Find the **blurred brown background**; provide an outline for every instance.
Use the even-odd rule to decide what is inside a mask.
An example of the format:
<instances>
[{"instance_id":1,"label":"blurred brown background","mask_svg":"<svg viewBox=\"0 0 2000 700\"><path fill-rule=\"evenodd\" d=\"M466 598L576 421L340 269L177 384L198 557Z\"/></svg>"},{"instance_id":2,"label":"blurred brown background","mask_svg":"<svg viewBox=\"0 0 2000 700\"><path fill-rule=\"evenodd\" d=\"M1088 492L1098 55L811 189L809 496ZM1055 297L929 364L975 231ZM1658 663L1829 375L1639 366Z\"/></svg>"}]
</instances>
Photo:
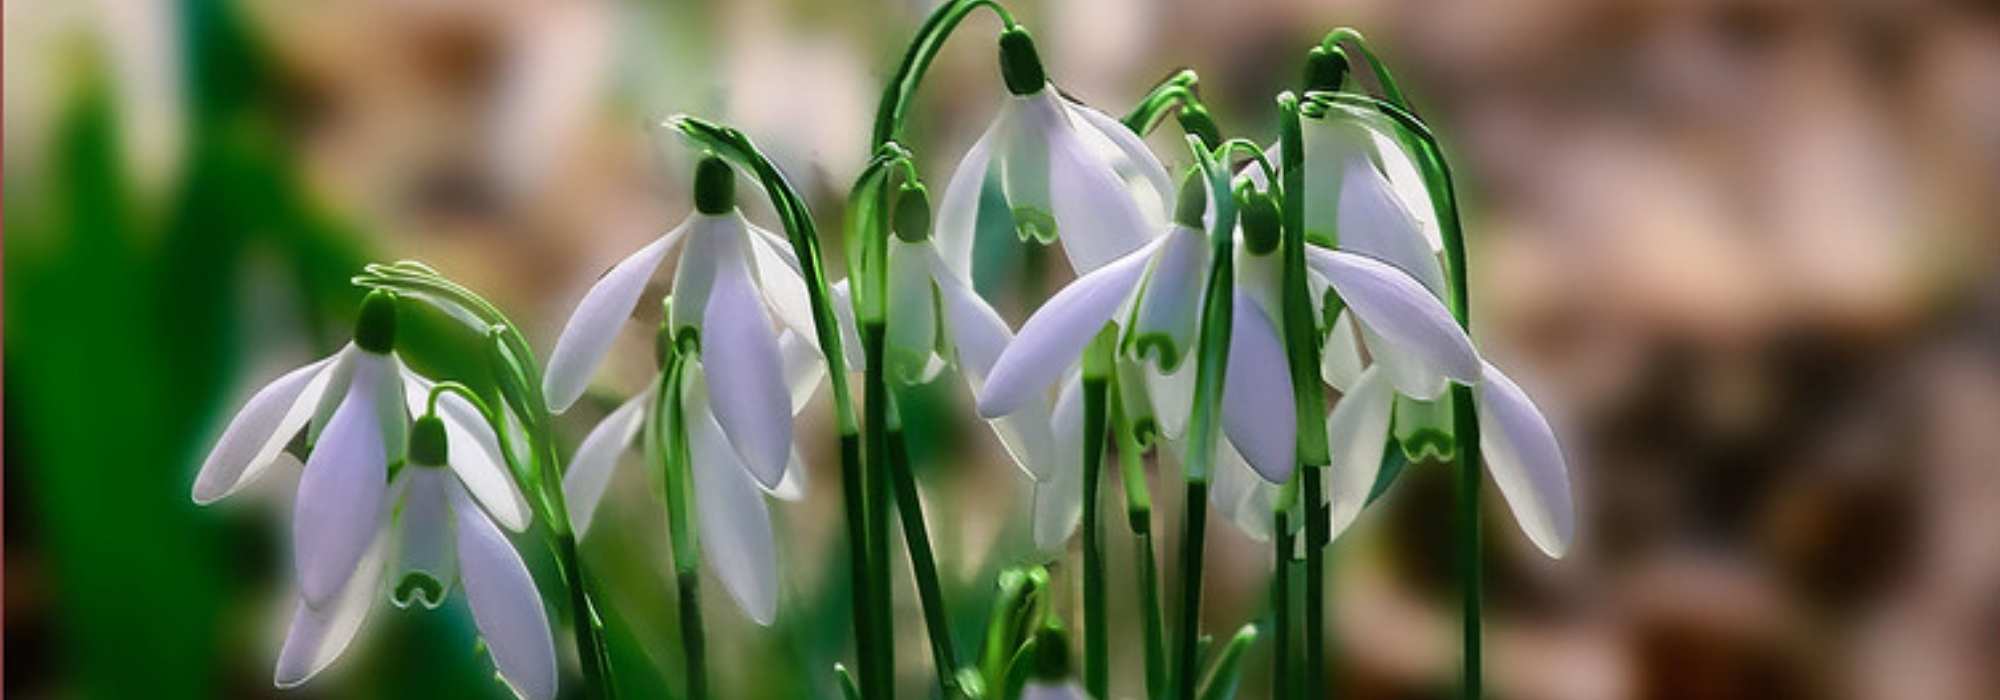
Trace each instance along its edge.
<instances>
[{"instance_id":1,"label":"blurred brown background","mask_svg":"<svg viewBox=\"0 0 2000 700\"><path fill-rule=\"evenodd\" d=\"M2000 9L1986 3L1871 0L1524 0L1505 2L1095 0L1009 3L1040 39L1054 81L1116 115L1171 69L1191 66L1227 134L1272 140L1275 92L1295 87L1305 50L1334 25L1363 29L1450 150L1467 209L1478 336L1556 419L1572 461L1582 533L1567 560L1543 560L1497 504L1488 514L1489 685L1495 698L2000 698L2000 117ZM7 0L5 7L6 379L6 692L24 697L266 695L284 589L284 485L268 485L260 502L197 510L185 500L199 458L222 421L265 378L340 341L353 297L341 283L361 261L419 257L498 302L544 351L588 280L688 211L689 153L654 125L685 111L741 126L796 180L832 237L845 190L862 165L879 85L931 3L902 1L370 0L326 3ZM1445 469L1417 467L1340 542L1332 589L1338 673L1347 698L1445 697L1457 654ZM780 627L758 631L715 594L708 613L718 690L740 697L830 694L823 669L846 657L832 438L822 405L805 439L818 474L805 504L780 506L788 580ZM971 647L996 567L1031 559L1024 486L949 380L932 388L935 442L916 447L961 647ZM630 468L603 517L631 524L585 544L627 626L629 687L678 689L665 537L652 489ZM432 620L379 608L369 637L304 695L390 695L483 687L460 605ZM938 187L1001 99L990 16L975 15L941 56L924 88L910 140ZM1219 634L1263 613L1268 550L1216 526L1206 628ZM1048 255L983 267L980 284L1016 322L1063 277ZM565 421L577 437L649 372L648 334L624 337L594 398ZM913 591L901 581L901 650L905 693L928 692L930 673ZM1121 697L1140 688L1137 634L1112 654ZM114 287L132 273L193 295L163 309L150 289ZM1114 577L1128 576L1130 539L1114 517L1107 526ZM144 422L144 450L90 444ZM1136 628L1123 578L1114 578L1114 626ZM1268 647L1252 654L1245 696L1264 693ZM1179 520L1171 490L1155 485L1162 533ZM1187 162L1173 133L1152 138L1169 163ZM152 380L151 404L115 405Z\"/></svg>"}]
</instances>

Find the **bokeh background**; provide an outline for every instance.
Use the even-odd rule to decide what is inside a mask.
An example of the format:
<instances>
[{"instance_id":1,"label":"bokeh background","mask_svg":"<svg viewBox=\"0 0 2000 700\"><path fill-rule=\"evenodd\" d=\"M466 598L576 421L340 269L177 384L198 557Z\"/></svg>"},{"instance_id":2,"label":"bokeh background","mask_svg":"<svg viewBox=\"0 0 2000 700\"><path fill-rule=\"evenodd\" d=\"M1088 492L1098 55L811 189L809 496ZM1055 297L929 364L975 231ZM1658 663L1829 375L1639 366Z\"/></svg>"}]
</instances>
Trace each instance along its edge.
<instances>
[{"instance_id":1,"label":"bokeh background","mask_svg":"<svg viewBox=\"0 0 2000 700\"><path fill-rule=\"evenodd\" d=\"M1480 341L1557 417L1576 482L1581 535L1567 560L1543 560L1489 498L1489 681L1495 698L2000 698L2000 93L2000 12L1988 3L1935 0L1526 0L1502 3L1372 0L1013 2L1063 88L1115 115L1174 67L1194 67L1225 131L1265 141L1275 135L1272 94L1295 85L1305 50L1329 27L1351 23L1370 36L1450 150L1466 200ZM862 164L878 88L931 2L548 0L293 3L276 0L6 0L5 11L5 693L22 698L267 696L288 597L287 476L214 508L196 508L187 497L199 460L227 417L263 380L343 343L359 295L346 281L365 261L418 257L499 302L544 353L588 280L689 210L689 152L655 128L661 116L686 111L738 124L774 154L833 237L844 191ZM1331 623L1346 698L1447 697L1457 660L1446 469L1418 465L1338 543ZM724 697L825 697L849 639L832 438L823 394L801 439L817 472L807 501L778 508L786 577L778 625L760 631L715 592L706 596L714 681ZM971 654L998 567L1036 559L1025 524L1027 485L968 415L963 387L944 380L910 398L916 454L961 654ZM662 512L645 476L629 464L583 553L603 578L623 687L634 697L673 696L681 674ZM298 698L498 695L461 602L424 614L378 606L361 641ZM924 89L910 141L939 184L1001 99L990 16L977 15L945 50ZM1220 634L1263 614L1269 549L1214 523L1205 627ZM1016 322L1067 275L1049 252L997 250L982 257L979 285ZM589 398L562 423L573 442L647 374L647 334L633 329ZM409 313L412 360L439 374L483 381L474 347L445 321ZM929 660L908 576L898 579L902 688L908 697L931 692ZM1130 535L1109 517L1114 628L1136 630L1129 590ZM1155 486L1165 579L1171 581L1178 490ZM1117 694L1138 695L1137 635L1113 641ZM520 538L558 622L566 616L538 539ZM1268 646L1251 654L1245 697L1266 692ZM1169 162L1186 163L1170 127L1152 140Z\"/></svg>"}]
</instances>

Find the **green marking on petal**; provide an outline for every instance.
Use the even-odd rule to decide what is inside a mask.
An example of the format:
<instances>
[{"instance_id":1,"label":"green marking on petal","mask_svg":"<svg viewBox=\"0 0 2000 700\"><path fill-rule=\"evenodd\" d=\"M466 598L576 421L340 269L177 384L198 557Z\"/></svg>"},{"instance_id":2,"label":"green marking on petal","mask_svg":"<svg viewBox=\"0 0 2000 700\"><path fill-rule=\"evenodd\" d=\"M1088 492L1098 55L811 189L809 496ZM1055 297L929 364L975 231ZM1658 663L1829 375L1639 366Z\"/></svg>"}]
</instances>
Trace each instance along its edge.
<instances>
[{"instance_id":1,"label":"green marking on petal","mask_svg":"<svg viewBox=\"0 0 2000 700\"><path fill-rule=\"evenodd\" d=\"M1032 241L1045 245L1053 243L1057 240L1057 224L1052 214L1036 207L1026 205L1013 207L1012 212L1018 236L1022 242Z\"/></svg>"},{"instance_id":2,"label":"green marking on petal","mask_svg":"<svg viewBox=\"0 0 2000 700\"><path fill-rule=\"evenodd\" d=\"M1179 366L1185 355L1172 336L1164 333L1148 332L1135 334L1130 337L1129 344L1133 358L1143 361L1151 358L1159 372L1163 374L1172 374Z\"/></svg>"},{"instance_id":3,"label":"green marking on petal","mask_svg":"<svg viewBox=\"0 0 2000 700\"><path fill-rule=\"evenodd\" d=\"M392 602L399 608L408 608L414 602L428 609L436 608L443 602L445 587L442 581L426 572L417 571L405 573L397 582L392 593Z\"/></svg>"}]
</instances>

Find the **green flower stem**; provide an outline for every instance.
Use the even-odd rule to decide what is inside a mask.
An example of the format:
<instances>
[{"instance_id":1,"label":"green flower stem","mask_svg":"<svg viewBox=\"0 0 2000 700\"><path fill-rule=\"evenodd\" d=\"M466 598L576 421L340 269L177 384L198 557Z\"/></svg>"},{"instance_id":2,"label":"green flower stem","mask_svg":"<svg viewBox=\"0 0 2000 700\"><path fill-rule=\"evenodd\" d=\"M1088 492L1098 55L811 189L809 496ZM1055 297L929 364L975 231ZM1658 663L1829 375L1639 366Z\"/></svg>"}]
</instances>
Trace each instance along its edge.
<instances>
[{"instance_id":1,"label":"green flower stem","mask_svg":"<svg viewBox=\"0 0 2000 700\"><path fill-rule=\"evenodd\" d=\"M1111 366L1117 335L1115 326L1107 324L1086 349L1082 360L1083 420L1082 531L1085 665L1084 671L1085 688L1092 697L1108 698L1108 618L1106 606L1104 547L1101 524L1101 500L1102 468L1108 424L1107 402L1112 380Z\"/></svg>"},{"instance_id":2,"label":"green flower stem","mask_svg":"<svg viewBox=\"0 0 2000 700\"><path fill-rule=\"evenodd\" d=\"M873 145L879 147L898 138L906 117L907 110L930 64L946 40L965 17L981 7L991 9L1000 20L1004 28L1013 28L1017 24L1004 6L992 0L949 0L935 10L918 30L879 102L873 132Z\"/></svg>"},{"instance_id":3,"label":"green flower stem","mask_svg":"<svg viewBox=\"0 0 2000 700\"><path fill-rule=\"evenodd\" d=\"M1463 641L1462 696L1471 700L1483 695L1482 642L1482 596L1483 582L1480 511L1482 471L1479 428L1471 387L1456 384L1452 387L1454 439L1458 442L1455 528L1457 544L1456 561L1462 589ZM1388 101L1344 93L1312 95L1315 101L1328 105L1372 109L1390 118L1414 150L1442 232L1450 292L1449 304L1456 320L1469 333L1471 329L1467 255L1461 218L1449 166L1434 133L1402 104L1400 94L1387 91ZM1370 63L1380 66L1370 53Z\"/></svg>"},{"instance_id":4,"label":"green flower stem","mask_svg":"<svg viewBox=\"0 0 2000 700\"><path fill-rule=\"evenodd\" d=\"M607 645L604 641L604 622L594 602L594 585L580 557L561 486L562 464L553 437L552 420L541 392L540 368L517 325L482 297L422 264L411 260L388 265L372 264L352 280L358 286L400 292L434 305L452 304L486 322L492 363L502 395L523 424L532 453L526 457L515 454L508 439L508 421L496 412L487 411L484 401L474 401L502 439L503 453L516 486L537 508L537 514L547 525L547 542L553 553L558 574L569 596L575 644L589 696L600 698L616 697Z\"/></svg>"},{"instance_id":5,"label":"green flower stem","mask_svg":"<svg viewBox=\"0 0 2000 700\"><path fill-rule=\"evenodd\" d=\"M1183 581L1172 696L1188 700L1194 697L1198 680L1199 621L1208 487L1217 447L1218 417L1229 349L1234 294L1233 233L1236 222L1235 198L1231 190L1228 172L1196 135L1186 137L1201 173L1208 180L1213 211L1209 234L1212 253L1204 290L1203 309L1196 368L1194 403L1190 417L1184 479L1186 483L1180 575Z\"/></svg>"},{"instance_id":6,"label":"green flower stem","mask_svg":"<svg viewBox=\"0 0 2000 700\"><path fill-rule=\"evenodd\" d=\"M686 693L693 700L704 700L707 696L705 637L699 601L700 581L699 569L700 557L685 422L679 399L686 370L685 355L670 359L658 385L646 442L662 470L673 563L675 568L682 643L685 656Z\"/></svg>"},{"instance_id":7,"label":"green flower stem","mask_svg":"<svg viewBox=\"0 0 2000 700\"><path fill-rule=\"evenodd\" d=\"M874 662L874 672L864 676L864 685L868 685L868 676L873 675L873 689L868 692L869 698L894 698L895 644L893 602L889 567L890 547L888 531L890 524L887 446L888 399L884 362L885 322L864 320L860 329L865 361L863 443L866 466L864 482L866 537L865 546L868 551L868 609L875 638L864 663Z\"/></svg>"},{"instance_id":8,"label":"green flower stem","mask_svg":"<svg viewBox=\"0 0 2000 700\"><path fill-rule=\"evenodd\" d=\"M1340 27L1329 32L1322 40L1321 47L1329 51L1337 50L1342 42L1352 43L1358 48L1366 60L1379 86L1389 102L1407 110L1408 104L1397 82L1387 67L1372 50L1360 32L1350 27Z\"/></svg>"},{"instance_id":9,"label":"green flower stem","mask_svg":"<svg viewBox=\"0 0 2000 700\"><path fill-rule=\"evenodd\" d=\"M1197 94L1198 76L1192 69L1181 69L1154 87L1121 121L1126 127L1139 134L1149 133L1161 123L1170 112L1177 108L1206 115L1206 108ZM1219 135L1211 133L1197 135L1202 137L1205 145L1212 147Z\"/></svg>"},{"instance_id":10,"label":"green flower stem","mask_svg":"<svg viewBox=\"0 0 2000 700\"><path fill-rule=\"evenodd\" d=\"M778 169L740 131L683 115L668 120L667 124L692 141L738 163L754 173L766 191L782 221L806 285L819 347L827 364L840 440L842 491L848 539L858 664L866 697L886 697L871 691L882 678L868 669L882 662L875 641L879 636L870 605L872 558L867 542L866 485L861 463L861 438L848 382L845 352L819 250L817 228L802 198ZM854 291L857 297L863 292L858 286Z\"/></svg>"},{"instance_id":11,"label":"green flower stem","mask_svg":"<svg viewBox=\"0 0 2000 700\"><path fill-rule=\"evenodd\" d=\"M1127 520L1134 537L1134 552L1137 570L1138 601L1142 612L1144 639L1144 658L1147 698L1157 698L1165 695L1167 676L1164 628L1160 604L1157 569L1152 533L1150 492L1144 469L1143 447L1134 433L1122 405L1122 393L1113 391L1110 395L1113 428L1120 465L1121 480L1126 497Z\"/></svg>"},{"instance_id":12,"label":"green flower stem","mask_svg":"<svg viewBox=\"0 0 2000 700\"><path fill-rule=\"evenodd\" d=\"M1291 665L1293 661L1290 635L1291 619L1291 557L1296 545L1291 529L1289 508L1278 508L1273 511L1273 541L1274 569L1271 592L1273 608L1273 698L1289 700L1293 694Z\"/></svg>"},{"instance_id":13,"label":"green flower stem","mask_svg":"<svg viewBox=\"0 0 2000 700\"><path fill-rule=\"evenodd\" d=\"M941 689L947 698L960 694L955 675L959 665L950 632L935 560L928 536L926 519L917 493L916 484L909 461L907 445L896 408L893 404L890 408L891 427L888 436L890 469L906 545L910 555Z\"/></svg>"},{"instance_id":14,"label":"green flower stem","mask_svg":"<svg viewBox=\"0 0 2000 700\"><path fill-rule=\"evenodd\" d=\"M1285 336L1297 419L1297 458L1305 507L1306 542L1304 648L1302 689L1312 697L1325 693L1325 669L1328 662L1324 648L1326 549L1330 537L1328 506L1322 480L1331 456L1323 419L1325 412L1319 374L1319 338L1305 267L1304 187L1305 165L1299 100L1288 91L1278 97L1281 120L1281 145L1283 244L1283 307Z\"/></svg>"}]
</instances>

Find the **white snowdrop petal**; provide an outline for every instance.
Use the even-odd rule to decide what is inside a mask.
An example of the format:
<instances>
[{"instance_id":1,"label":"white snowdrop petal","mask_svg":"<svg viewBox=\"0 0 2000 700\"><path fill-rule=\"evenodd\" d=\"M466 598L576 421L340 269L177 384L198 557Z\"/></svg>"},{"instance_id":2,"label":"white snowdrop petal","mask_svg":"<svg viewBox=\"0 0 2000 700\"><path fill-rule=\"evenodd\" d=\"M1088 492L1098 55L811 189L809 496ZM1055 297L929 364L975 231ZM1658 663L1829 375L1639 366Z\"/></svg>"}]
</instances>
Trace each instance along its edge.
<instances>
[{"instance_id":1,"label":"white snowdrop petal","mask_svg":"<svg viewBox=\"0 0 2000 700\"><path fill-rule=\"evenodd\" d=\"M790 455L784 475L778 485L765 491L772 496L788 502L797 502L803 500L810 487L806 467L800 452L794 447Z\"/></svg>"},{"instance_id":2,"label":"white snowdrop petal","mask_svg":"<svg viewBox=\"0 0 2000 700\"><path fill-rule=\"evenodd\" d=\"M377 378L394 371L387 357L357 352L354 378L346 396L332 416L318 445L309 457L296 494L292 532L294 556L298 579L307 604L322 611L332 603L342 584L350 577L383 520L386 497L386 474L389 452L376 403L384 384Z\"/></svg>"},{"instance_id":3,"label":"white snowdrop petal","mask_svg":"<svg viewBox=\"0 0 2000 700\"><path fill-rule=\"evenodd\" d=\"M1403 351L1393 343L1384 339L1364 321L1358 324L1365 347L1369 348L1374 367L1379 365L1398 394L1423 400L1434 400L1444 395L1449 387L1449 380L1420 357Z\"/></svg>"},{"instance_id":4,"label":"white snowdrop petal","mask_svg":"<svg viewBox=\"0 0 2000 700\"><path fill-rule=\"evenodd\" d=\"M1231 338L1223 395L1222 423L1225 433L1259 475L1271 483L1282 483L1289 479L1296 463L1296 415L1287 357L1276 327L1259 306L1242 293L1234 296Z\"/></svg>"},{"instance_id":5,"label":"white snowdrop petal","mask_svg":"<svg viewBox=\"0 0 2000 700\"><path fill-rule=\"evenodd\" d=\"M1407 211L1387 180L1363 154L1356 154L1345 161L1337 216L1340 248L1384 261L1413 276L1437 297L1443 300L1447 287L1441 263L1424 237L1419 222Z\"/></svg>"},{"instance_id":6,"label":"white snowdrop petal","mask_svg":"<svg viewBox=\"0 0 2000 700\"><path fill-rule=\"evenodd\" d=\"M912 244L893 237L888 241L887 306L887 322L884 359L889 376L905 384L921 384L931 381L942 367L941 358L937 358L938 337L937 308L927 244Z\"/></svg>"},{"instance_id":7,"label":"white snowdrop petal","mask_svg":"<svg viewBox=\"0 0 2000 700\"><path fill-rule=\"evenodd\" d=\"M316 444L336 409L345 398L351 382L355 357L364 353L350 342L333 356L332 363L323 373L328 377L325 386L319 393L319 398L308 423L307 446Z\"/></svg>"},{"instance_id":8,"label":"white snowdrop petal","mask_svg":"<svg viewBox=\"0 0 2000 700\"><path fill-rule=\"evenodd\" d=\"M1196 362L1184 362L1173 374L1161 374L1149 364L1141 367L1153 408L1154 417L1158 421L1162 436L1171 439L1180 439L1184 434L1192 411L1196 374Z\"/></svg>"},{"instance_id":9,"label":"white snowdrop petal","mask_svg":"<svg viewBox=\"0 0 2000 700\"><path fill-rule=\"evenodd\" d=\"M1136 171L1146 184L1156 195L1160 204L1158 213L1162 220L1170 214L1177 195L1177 190L1164 166L1139 136L1119 121L1093 108L1072 101L1064 100L1071 116L1102 135L1114 145L1122 156L1125 165Z\"/></svg>"},{"instance_id":10,"label":"white snowdrop petal","mask_svg":"<svg viewBox=\"0 0 2000 700\"><path fill-rule=\"evenodd\" d=\"M975 397L981 392L990 371L1004 350L1013 341L1013 335L1003 319L958 275L934 261L935 281L943 306L946 327L961 371ZM1033 396L1014 412L989 420L989 424L1017 466L1034 479L1043 479L1050 471L1049 404L1045 396Z\"/></svg>"},{"instance_id":11,"label":"white snowdrop petal","mask_svg":"<svg viewBox=\"0 0 2000 700\"><path fill-rule=\"evenodd\" d=\"M1571 489L1565 458L1549 423L1522 389L1493 365L1485 365L1485 381L1478 386L1477 413L1480 426L1482 449L1488 468L1521 528L1544 553L1557 559L1564 555L1573 539L1575 523Z\"/></svg>"},{"instance_id":12,"label":"white snowdrop petal","mask_svg":"<svg viewBox=\"0 0 2000 700\"><path fill-rule=\"evenodd\" d=\"M1303 213L1306 231L1313 237L1340 240L1344 248L1345 242L1338 217L1347 170L1346 163L1356 157L1366 158L1370 150L1366 131L1355 120L1344 118L1304 119L1302 133L1304 157L1303 189L1306 194Z\"/></svg>"},{"instance_id":13,"label":"white snowdrop petal","mask_svg":"<svg viewBox=\"0 0 2000 700\"><path fill-rule=\"evenodd\" d=\"M649 388L628 400L609 414L586 436L573 455L563 480L563 489L572 529L579 539L587 534L595 512L604 495L619 461L639 433L655 395L655 388Z\"/></svg>"},{"instance_id":14,"label":"white snowdrop petal","mask_svg":"<svg viewBox=\"0 0 2000 700\"><path fill-rule=\"evenodd\" d=\"M1019 335L1002 351L978 396L979 415L990 418L1013 413L1056 381L1129 298L1155 248L1148 246L1078 279L1053 296L1025 322Z\"/></svg>"},{"instance_id":15,"label":"white snowdrop petal","mask_svg":"<svg viewBox=\"0 0 2000 700\"><path fill-rule=\"evenodd\" d=\"M778 588L777 553L768 507L758 486L727 441L709 406L713 395L698 372L691 379L684 403L699 537L704 556L739 607L759 625L770 625L775 618Z\"/></svg>"},{"instance_id":16,"label":"white snowdrop petal","mask_svg":"<svg viewBox=\"0 0 2000 700\"><path fill-rule=\"evenodd\" d=\"M1271 535L1273 515L1269 507L1259 507L1258 491L1268 486L1228 439L1218 441L1210 490L1210 501L1217 512L1253 541L1266 543Z\"/></svg>"},{"instance_id":17,"label":"white snowdrop petal","mask_svg":"<svg viewBox=\"0 0 2000 700\"><path fill-rule=\"evenodd\" d=\"M947 266L956 274L969 279L971 274L971 260L976 238L979 206L995 143L999 138L1001 122L995 121L970 148L953 173L940 199L935 220L933 239Z\"/></svg>"},{"instance_id":18,"label":"white snowdrop petal","mask_svg":"<svg viewBox=\"0 0 2000 700\"><path fill-rule=\"evenodd\" d=\"M730 246L716 262L715 283L702 323L701 357L710 383L717 388L713 393L714 412L729 440L759 483L771 488L781 480L792 442L791 393L785 382L779 350L769 322L759 305L739 249Z\"/></svg>"},{"instance_id":19,"label":"white snowdrop petal","mask_svg":"<svg viewBox=\"0 0 2000 700\"><path fill-rule=\"evenodd\" d=\"M787 328L779 333L778 344L785 382L789 389L793 414L802 411L817 390L826 374L826 368L820 352L800 334Z\"/></svg>"},{"instance_id":20,"label":"white snowdrop petal","mask_svg":"<svg viewBox=\"0 0 2000 700\"><path fill-rule=\"evenodd\" d=\"M1176 224L1166 235L1147 272L1136 310L1134 327L1128 330L1135 353L1161 373L1176 371L1193 351L1197 336L1209 257L1207 243L1202 233Z\"/></svg>"},{"instance_id":21,"label":"white snowdrop petal","mask_svg":"<svg viewBox=\"0 0 2000 700\"><path fill-rule=\"evenodd\" d=\"M1088 694L1075 681L1054 681L1032 680L1024 685L1022 689L1021 700L1089 700Z\"/></svg>"},{"instance_id":22,"label":"white snowdrop petal","mask_svg":"<svg viewBox=\"0 0 2000 700\"><path fill-rule=\"evenodd\" d=\"M1436 217L1427 186L1412 156L1392 134L1392 125L1382 124L1369 129L1379 165L1405 209L1420 223L1420 230L1429 249L1435 252L1443 250L1442 232Z\"/></svg>"},{"instance_id":23,"label":"white snowdrop petal","mask_svg":"<svg viewBox=\"0 0 2000 700\"><path fill-rule=\"evenodd\" d=\"M796 261L788 261L788 256L780 254L771 241L771 234L745 221L740 226L753 235L746 246L750 252L758 287L777 320L786 328L798 334L816 350L817 346L809 294L805 283L796 266ZM784 249L789 253L788 242Z\"/></svg>"},{"instance_id":24,"label":"white snowdrop petal","mask_svg":"<svg viewBox=\"0 0 2000 700\"><path fill-rule=\"evenodd\" d=\"M670 291L671 305L668 311L667 323L677 337L685 331L700 329L724 255L736 250L745 240L741 219L734 215L708 215L696 213L688 221L685 247L676 264Z\"/></svg>"},{"instance_id":25,"label":"white snowdrop petal","mask_svg":"<svg viewBox=\"0 0 2000 700\"><path fill-rule=\"evenodd\" d=\"M1154 239L1161 232L1147 218L1130 191L1109 164L1095 157L1070 130L1060 129L1049 134L1048 168L1049 196L1058 228L1058 234L1074 271L1084 274L1110 264Z\"/></svg>"},{"instance_id":26,"label":"white snowdrop petal","mask_svg":"<svg viewBox=\"0 0 2000 700\"><path fill-rule=\"evenodd\" d=\"M668 254L687 232L695 219L691 220L641 248L615 265L590 288L566 323L549 358L543 386L550 411L561 413L581 396L621 327L634 311L650 279Z\"/></svg>"},{"instance_id":27,"label":"white snowdrop petal","mask_svg":"<svg viewBox=\"0 0 2000 700\"><path fill-rule=\"evenodd\" d=\"M1080 374L1074 374L1064 383L1052 414L1052 473L1034 484L1032 527L1034 540L1038 549L1045 552L1059 552L1076 528L1081 515L1082 497L1081 490L1083 439L1083 412Z\"/></svg>"},{"instance_id":28,"label":"white snowdrop petal","mask_svg":"<svg viewBox=\"0 0 2000 700\"><path fill-rule=\"evenodd\" d=\"M1063 233L1052 202L1052 150L1055 133L1065 133L1071 128L1052 90L1044 90L1029 96L1010 96L1003 104L998 121L1003 125L999 171L1002 186L1018 234L1024 238L1046 242Z\"/></svg>"},{"instance_id":29,"label":"white snowdrop petal","mask_svg":"<svg viewBox=\"0 0 2000 700\"><path fill-rule=\"evenodd\" d=\"M1363 370L1363 361L1359 332L1355 325L1352 315L1343 309L1337 315L1321 352L1321 378L1330 386L1344 393L1349 391L1356 385Z\"/></svg>"},{"instance_id":30,"label":"white snowdrop petal","mask_svg":"<svg viewBox=\"0 0 2000 700\"><path fill-rule=\"evenodd\" d=\"M1469 385L1480 381L1481 360L1464 330L1458 326L1448 309L1415 278L1384 261L1358 254L1307 246L1308 262L1328 278L1360 322L1389 343L1389 347L1369 345L1378 357L1394 353L1404 353L1451 379Z\"/></svg>"},{"instance_id":31,"label":"white snowdrop petal","mask_svg":"<svg viewBox=\"0 0 2000 700\"><path fill-rule=\"evenodd\" d=\"M829 291L832 297L832 304L843 347L843 359L846 370L851 373L864 371L864 359L848 280L843 279L830 285Z\"/></svg>"},{"instance_id":32,"label":"white snowdrop petal","mask_svg":"<svg viewBox=\"0 0 2000 700\"><path fill-rule=\"evenodd\" d=\"M557 691L557 672L551 628L535 584L522 559L500 531L462 489L451 488L452 506L456 517L457 549L463 586L472 611L472 617L501 678L519 697L535 700L553 699Z\"/></svg>"},{"instance_id":33,"label":"white snowdrop petal","mask_svg":"<svg viewBox=\"0 0 2000 700\"><path fill-rule=\"evenodd\" d=\"M396 529L400 535L397 553L399 563L390 585L390 600L400 609L415 604L431 610L438 607L454 583L456 572L453 549L453 522L447 489L452 487L450 477L439 469L414 465L405 468L399 478L401 489L401 508L396 517Z\"/></svg>"},{"instance_id":34,"label":"white snowdrop petal","mask_svg":"<svg viewBox=\"0 0 2000 700\"><path fill-rule=\"evenodd\" d=\"M325 372L333 358L327 358L289 372L259 389L231 420L205 461L194 483L192 495L194 502L205 505L230 495L252 481L274 462L286 443L306 425L330 377Z\"/></svg>"},{"instance_id":35,"label":"white snowdrop petal","mask_svg":"<svg viewBox=\"0 0 2000 700\"><path fill-rule=\"evenodd\" d=\"M1391 420L1394 393L1385 372L1380 366L1365 370L1335 406L1326 423L1328 442L1332 448L1330 481L1331 493L1329 512L1331 536L1336 537L1358 517L1374 485L1386 447Z\"/></svg>"},{"instance_id":36,"label":"white snowdrop petal","mask_svg":"<svg viewBox=\"0 0 2000 700\"><path fill-rule=\"evenodd\" d=\"M438 397L437 412L446 429L450 466L464 485L504 527L514 532L524 532L532 519L532 510L511 476L497 433L476 406L456 392L445 392ZM435 384L412 371L403 371L405 399L410 415L423 415L428 407L429 394Z\"/></svg>"},{"instance_id":37,"label":"white snowdrop petal","mask_svg":"<svg viewBox=\"0 0 2000 700\"><path fill-rule=\"evenodd\" d=\"M354 573L342 586L337 598L330 607L318 610L301 600L295 604L294 613L274 671L274 685L285 690L301 685L326 668L350 645L381 589L388 548L388 529L381 527L359 562Z\"/></svg>"}]
</instances>

